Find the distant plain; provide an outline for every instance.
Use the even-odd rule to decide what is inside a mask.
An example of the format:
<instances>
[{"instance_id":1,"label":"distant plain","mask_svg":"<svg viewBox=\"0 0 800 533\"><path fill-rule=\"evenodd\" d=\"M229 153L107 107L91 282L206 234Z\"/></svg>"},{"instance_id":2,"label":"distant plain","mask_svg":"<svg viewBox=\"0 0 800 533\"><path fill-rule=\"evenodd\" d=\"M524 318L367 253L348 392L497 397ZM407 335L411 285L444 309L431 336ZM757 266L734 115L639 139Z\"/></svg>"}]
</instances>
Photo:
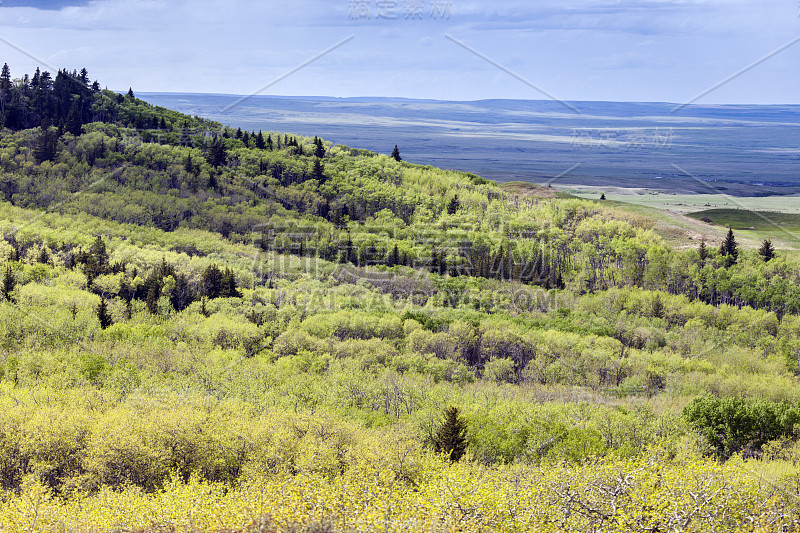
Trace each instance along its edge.
<instances>
[{"instance_id":1,"label":"distant plain","mask_svg":"<svg viewBox=\"0 0 800 533\"><path fill-rule=\"evenodd\" d=\"M245 99L230 95L152 93L139 95L155 104L249 130L280 131L312 136L318 135L332 142L388 154L397 143L404 159L416 163L468 171L501 182L517 180L561 186L573 185L648 189L683 194L706 194L758 197L800 193L800 105L694 105L683 107L666 103L571 102L579 114L559 102L534 100L488 100L468 102L371 98L286 97L258 96Z\"/></svg>"}]
</instances>

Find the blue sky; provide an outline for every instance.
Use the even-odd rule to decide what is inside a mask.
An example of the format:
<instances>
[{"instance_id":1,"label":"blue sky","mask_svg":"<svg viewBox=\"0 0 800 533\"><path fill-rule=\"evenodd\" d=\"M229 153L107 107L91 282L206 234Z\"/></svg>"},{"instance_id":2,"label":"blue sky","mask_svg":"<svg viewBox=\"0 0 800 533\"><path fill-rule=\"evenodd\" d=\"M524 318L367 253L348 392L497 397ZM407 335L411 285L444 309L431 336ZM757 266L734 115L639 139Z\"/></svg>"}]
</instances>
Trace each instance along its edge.
<instances>
[{"instance_id":1,"label":"blue sky","mask_svg":"<svg viewBox=\"0 0 800 533\"><path fill-rule=\"evenodd\" d=\"M255 0L1 0L0 5L0 61L8 62L14 74L30 72L38 66L85 68L111 89L176 92L252 93L352 35L346 43L268 88L263 94L346 96L379 96L463 100L496 98L545 99L539 88L556 98L570 100L654 101L685 102L800 36L800 5L797 0L527 0L295 0L291 1ZM703 96L697 103L800 103L800 41ZM448 38L447 34L497 64L492 64Z\"/></svg>"}]
</instances>

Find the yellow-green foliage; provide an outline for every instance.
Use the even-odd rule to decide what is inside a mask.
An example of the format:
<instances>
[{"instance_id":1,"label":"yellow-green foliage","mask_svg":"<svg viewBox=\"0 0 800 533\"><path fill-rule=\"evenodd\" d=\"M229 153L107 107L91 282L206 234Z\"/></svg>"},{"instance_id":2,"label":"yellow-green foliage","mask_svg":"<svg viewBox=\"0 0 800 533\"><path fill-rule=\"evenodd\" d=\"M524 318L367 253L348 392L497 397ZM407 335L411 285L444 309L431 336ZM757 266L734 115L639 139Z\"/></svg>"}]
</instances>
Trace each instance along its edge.
<instances>
[{"instance_id":1,"label":"yellow-green foliage","mask_svg":"<svg viewBox=\"0 0 800 533\"><path fill-rule=\"evenodd\" d=\"M541 469L513 466L490 468L471 463L450 464L442 458L425 455L401 437L383 440L379 446L373 441L362 442L357 457L346 457L347 469L336 471L337 458L313 449L300 449L298 455L305 462L334 466L297 471L251 472L235 487L192 479L184 480L175 472L159 491L148 493L131 486L116 490L106 486L95 493L77 494L64 501L33 476L25 477L19 493L8 494L0 504L0 521L7 531L186 531L207 532L238 531L299 531L305 525L309 531L501 531L605 531L609 532L650 531L780 531L796 528L796 505L790 493L775 489L788 489L799 474L795 467L776 473L736 459L723 465L693 457L670 458L657 449L631 460L601 460L579 467L553 464ZM147 453L130 451L140 460ZM336 440L335 434L315 439Z\"/></svg>"}]
</instances>

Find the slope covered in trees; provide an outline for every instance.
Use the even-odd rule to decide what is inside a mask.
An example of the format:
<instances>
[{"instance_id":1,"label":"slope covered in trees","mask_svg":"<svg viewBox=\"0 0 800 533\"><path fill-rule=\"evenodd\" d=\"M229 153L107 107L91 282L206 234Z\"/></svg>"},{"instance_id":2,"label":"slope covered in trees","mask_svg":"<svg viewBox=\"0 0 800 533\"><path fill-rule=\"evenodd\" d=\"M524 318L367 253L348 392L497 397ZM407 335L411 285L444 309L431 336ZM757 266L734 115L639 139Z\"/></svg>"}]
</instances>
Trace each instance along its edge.
<instances>
[{"instance_id":1,"label":"slope covered in trees","mask_svg":"<svg viewBox=\"0 0 800 533\"><path fill-rule=\"evenodd\" d=\"M23 97L32 81L13 80L0 139L0 472L0 523L29 528L32 515L43 530L194 529L208 531L327 526L332 530L402 528L481 530L683 528L732 530L744 524L794 524L799 514L788 489L799 477L795 422L800 416L800 266L777 251L741 249L732 231L725 242L692 250L672 250L642 217L604 203L572 199L515 197L477 176L409 164L388 156L276 132L245 132L149 106L136 98L93 89L62 71L70 98L88 113L72 131L54 88L44 108ZM770 480L749 476L741 464ZM35 114L39 124L17 122Z\"/></svg>"}]
</instances>

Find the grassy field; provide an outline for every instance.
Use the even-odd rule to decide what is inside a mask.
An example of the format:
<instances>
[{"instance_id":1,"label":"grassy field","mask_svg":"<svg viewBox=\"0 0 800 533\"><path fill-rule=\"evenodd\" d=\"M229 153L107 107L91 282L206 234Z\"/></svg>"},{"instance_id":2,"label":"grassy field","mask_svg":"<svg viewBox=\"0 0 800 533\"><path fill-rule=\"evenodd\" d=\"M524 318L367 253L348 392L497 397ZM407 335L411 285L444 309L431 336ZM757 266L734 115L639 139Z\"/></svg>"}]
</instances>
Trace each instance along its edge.
<instances>
[{"instance_id":1,"label":"grassy field","mask_svg":"<svg viewBox=\"0 0 800 533\"><path fill-rule=\"evenodd\" d=\"M709 209L701 211L690 213L687 216L700 220L709 221L716 225L729 227L735 230L750 230L774 232L796 232L800 231L800 214L765 211L753 211L741 209Z\"/></svg>"},{"instance_id":2,"label":"grassy field","mask_svg":"<svg viewBox=\"0 0 800 533\"><path fill-rule=\"evenodd\" d=\"M733 196L725 194L687 194L671 193L653 189L643 188L632 188L562 185L554 187L563 192L588 199L597 198L603 193L607 199L628 203L647 206L679 213L689 213L706 209L736 209L765 211L800 214L800 196Z\"/></svg>"},{"instance_id":3,"label":"grassy field","mask_svg":"<svg viewBox=\"0 0 800 533\"><path fill-rule=\"evenodd\" d=\"M654 229L671 245L679 248L694 247L703 239L710 245L717 245L724 237L728 227L735 229L738 243L746 248L757 248L764 239L770 239L776 247L794 257L800 256L800 197L791 196L735 197L721 194L709 195L676 194L644 188L635 189L615 187L565 186L555 188L561 193L589 199L598 198L603 193L608 203L654 220Z\"/></svg>"}]
</instances>

